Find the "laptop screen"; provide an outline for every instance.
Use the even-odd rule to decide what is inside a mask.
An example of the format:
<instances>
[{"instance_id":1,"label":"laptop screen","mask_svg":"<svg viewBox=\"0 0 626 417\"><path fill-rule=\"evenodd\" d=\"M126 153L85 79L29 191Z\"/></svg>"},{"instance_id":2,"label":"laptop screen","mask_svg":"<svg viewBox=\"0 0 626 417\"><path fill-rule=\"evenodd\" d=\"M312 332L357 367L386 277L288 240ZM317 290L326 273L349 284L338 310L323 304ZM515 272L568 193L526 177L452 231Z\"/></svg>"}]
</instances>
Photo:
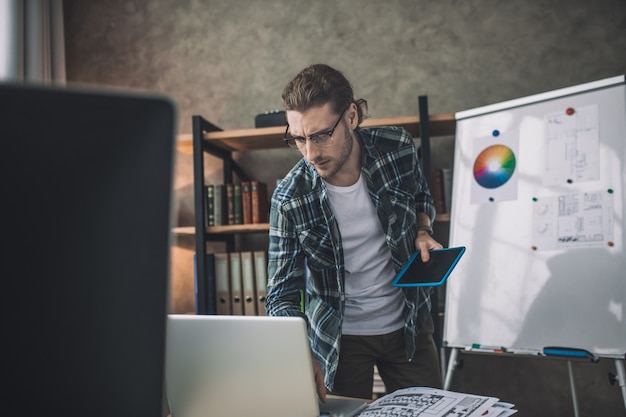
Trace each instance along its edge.
<instances>
[{"instance_id":1,"label":"laptop screen","mask_svg":"<svg viewBox=\"0 0 626 417\"><path fill-rule=\"evenodd\" d=\"M108 416L161 416L163 381L163 365L169 264L173 159L176 108L166 97L85 89L0 84L0 165L3 181L3 231L1 310L5 358L1 373L9 386L5 389L6 407L18 410L24 415Z\"/></svg>"}]
</instances>

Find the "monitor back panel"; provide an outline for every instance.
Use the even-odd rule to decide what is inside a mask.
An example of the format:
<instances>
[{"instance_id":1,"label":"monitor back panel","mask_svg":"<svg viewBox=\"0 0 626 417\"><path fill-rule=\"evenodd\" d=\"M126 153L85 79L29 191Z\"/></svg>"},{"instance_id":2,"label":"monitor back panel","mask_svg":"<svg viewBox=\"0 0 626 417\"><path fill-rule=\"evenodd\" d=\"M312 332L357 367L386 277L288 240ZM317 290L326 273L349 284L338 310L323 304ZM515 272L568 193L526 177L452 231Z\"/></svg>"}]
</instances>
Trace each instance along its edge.
<instances>
[{"instance_id":1,"label":"monitor back panel","mask_svg":"<svg viewBox=\"0 0 626 417\"><path fill-rule=\"evenodd\" d=\"M3 181L3 245L2 254L1 327L4 350L2 374L8 385L5 407L26 415L62 414L68 416L155 416L161 414L165 332L169 264L175 107L166 97L83 89L0 85L0 165Z\"/></svg>"}]
</instances>

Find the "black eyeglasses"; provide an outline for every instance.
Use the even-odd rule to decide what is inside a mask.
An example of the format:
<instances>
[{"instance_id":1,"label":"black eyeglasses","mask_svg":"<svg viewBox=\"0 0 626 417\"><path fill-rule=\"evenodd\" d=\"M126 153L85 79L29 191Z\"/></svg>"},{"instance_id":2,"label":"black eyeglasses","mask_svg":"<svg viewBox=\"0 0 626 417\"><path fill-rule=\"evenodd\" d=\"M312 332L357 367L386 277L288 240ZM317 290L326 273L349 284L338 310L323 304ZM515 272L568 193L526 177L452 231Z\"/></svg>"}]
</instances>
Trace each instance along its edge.
<instances>
[{"instance_id":1,"label":"black eyeglasses","mask_svg":"<svg viewBox=\"0 0 626 417\"><path fill-rule=\"evenodd\" d=\"M331 129L314 134L308 137L309 141L310 141L317 146L323 148L331 146L333 142L332 140L333 134L344 115L347 108L343 110L343 111L337 121ZM300 150L306 146L306 137L295 136L291 136L289 132L289 125L287 125L283 140L288 145L292 148Z\"/></svg>"}]
</instances>

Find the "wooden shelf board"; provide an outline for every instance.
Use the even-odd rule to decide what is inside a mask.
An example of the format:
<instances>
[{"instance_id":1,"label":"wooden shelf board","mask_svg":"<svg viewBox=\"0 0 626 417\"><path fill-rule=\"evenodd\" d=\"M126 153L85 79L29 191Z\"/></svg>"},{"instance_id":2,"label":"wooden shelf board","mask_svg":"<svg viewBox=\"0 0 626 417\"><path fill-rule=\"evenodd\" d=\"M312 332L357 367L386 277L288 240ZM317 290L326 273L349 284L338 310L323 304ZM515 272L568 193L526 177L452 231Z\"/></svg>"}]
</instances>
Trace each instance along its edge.
<instances>
[{"instance_id":1,"label":"wooden shelf board","mask_svg":"<svg viewBox=\"0 0 626 417\"><path fill-rule=\"evenodd\" d=\"M208 132L204 134L204 139L219 148L230 151L239 151L282 148L288 148L282 140L285 129L283 125L273 127L242 129ZM372 119L367 119L362 122L361 127L386 126L390 125L403 127L415 138L419 137L420 120L418 116L405 116L403 117L396 117ZM454 113L432 114L429 119L430 127L430 135L434 137L441 136L451 136L455 134L456 128L456 122ZM193 154L192 134L178 135L177 149L186 154Z\"/></svg>"},{"instance_id":2,"label":"wooden shelf board","mask_svg":"<svg viewBox=\"0 0 626 417\"><path fill-rule=\"evenodd\" d=\"M269 223L263 223L261 224L252 224L232 225L228 225L207 227L207 233L222 234L254 233L255 232L269 232Z\"/></svg>"},{"instance_id":3,"label":"wooden shelf board","mask_svg":"<svg viewBox=\"0 0 626 417\"><path fill-rule=\"evenodd\" d=\"M206 232L212 234L231 234L248 233L269 232L269 223L263 223L261 224L253 224L231 225L224 225L207 227ZM186 227L179 227L173 228L173 232L178 235L195 235L195 226L188 226Z\"/></svg>"},{"instance_id":4,"label":"wooden shelf board","mask_svg":"<svg viewBox=\"0 0 626 417\"><path fill-rule=\"evenodd\" d=\"M212 234L227 234L250 233L265 232L269 231L269 223L264 223L260 224L225 225L207 227L206 232ZM182 227L177 227L173 228L173 233L177 235L195 235L195 226L184 226ZM438 222L450 222L450 213L437 214L435 221Z\"/></svg>"},{"instance_id":5,"label":"wooden shelf board","mask_svg":"<svg viewBox=\"0 0 626 417\"><path fill-rule=\"evenodd\" d=\"M193 149L192 134L181 134L177 136L176 147L177 151L189 155L193 155Z\"/></svg>"},{"instance_id":6,"label":"wooden shelf board","mask_svg":"<svg viewBox=\"0 0 626 417\"><path fill-rule=\"evenodd\" d=\"M188 227L174 227L172 230L173 234L183 236L187 235L191 236L195 235L195 227L191 226L186 226Z\"/></svg>"},{"instance_id":7,"label":"wooden shelf board","mask_svg":"<svg viewBox=\"0 0 626 417\"><path fill-rule=\"evenodd\" d=\"M231 130L212 132L208 132L204 134L204 139L208 142L220 148L231 151L239 151L282 148L289 148L282 140L285 130L285 126L276 126L273 127Z\"/></svg>"},{"instance_id":8,"label":"wooden shelf board","mask_svg":"<svg viewBox=\"0 0 626 417\"><path fill-rule=\"evenodd\" d=\"M375 119L365 119L361 125L363 127L386 126L399 126L404 128L415 138L420 138L420 123L419 116L405 116L403 117L399 117ZM455 134L456 128L456 121L454 113L445 113L441 114L429 115L430 132L430 136L436 137L439 136L451 136Z\"/></svg>"}]
</instances>

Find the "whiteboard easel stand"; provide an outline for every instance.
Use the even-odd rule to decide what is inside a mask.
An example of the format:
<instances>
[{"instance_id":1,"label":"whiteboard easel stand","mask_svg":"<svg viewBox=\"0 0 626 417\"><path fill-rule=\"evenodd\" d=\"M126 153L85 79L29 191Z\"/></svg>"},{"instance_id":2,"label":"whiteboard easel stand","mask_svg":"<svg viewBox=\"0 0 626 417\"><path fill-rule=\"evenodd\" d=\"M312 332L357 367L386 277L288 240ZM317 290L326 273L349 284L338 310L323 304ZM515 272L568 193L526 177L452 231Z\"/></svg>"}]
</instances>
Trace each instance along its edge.
<instances>
[{"instance_id":1,"label":"whiteboard easel stand","mask_svg":"<svg viewBox=\"0 0 626 417\"><path fill-rule=\"evenodd\" d=\"M461 363L458 358L458 348L452 348L447 370L445 377L444 390L449 390L450 387L454 369L458 367ZM572 365L570 360L567 361L568 366L568 370L570 383L570 387L572 395L574 414L575 417L579 417L578 405L574 381ZM622 366L621 370L618 366L618 374L621 372L622 377L618 376L617 378L623 381L623 377L624 371ZM626 402L626 395L625 397L624 397Z\"/></svg>"},{"instance_id":2,"label":"whiteboard easel stand","mask_svg":"<svg viewBox=\"0 0 626 417\"><path fill-rule=\"evenodd\" d=\"M441 346L439 350L439 365L442 378L442 381L444 381L446 377L447 372L446 372L448 364L447 359L447 352L445 347Z\"/></svg>"},{"instance_id":3,"label":"whiteboard easel stand","mask_svg":"<svg viewBox=\"0 0 626 417\"><path fill-rule=\"evenodd\" d=\"M609 379L612 386L616 381L621 389L625 408L626 410L626 373L622 359L615 359L617 375L610 375ZM459 348L451 348L450 356L445 376L444 389L449 391L452 380L453 371L461 366L463 362L458 359ZM574 412L575 417L579 417L577 397L575 388L573 370L571 361L567 360L568 369Z\"/></svg>"},{"instance_id":4,"label":"whiteboard easel stand","mask_svg":"<svg viewBox=\"0 0 626 417\"><path fill-rule=\"evenodd\" d=\"M622 395L624 400L625 410L626 408L626 374L624 368L623 360L617 358L615 361L616 366L617 374L616 376L610 374L610 382L612 386L616 382L617 382L622 391Z\"/></svg>"},{"instance_id":5,"label":"whiteboard easel stand","mask_svg":"<svg viewBox=\"0 0 626 417\"><path fill-rule=\"evenodd\" d=\"M573 407L574 411L574 415L575 417L579 417L578 405L575 387L573 374L573 370L571 361L568 360L567 363L570 383L570 387L572 394Z\"/></svg>"},{"instance_id":6,"label":"whiteboard easel stand","mask_svg":"<svg viewBox=\"0 0 626 417\"><path fill-rule=\"evenodd\" d=\"M452 348L450 354L447 370L445 373L444 388L445 390L449 390L451 383L453 372L455 368L459 365L458 358L458 348Z\"/></svg>"}]
</instances>

